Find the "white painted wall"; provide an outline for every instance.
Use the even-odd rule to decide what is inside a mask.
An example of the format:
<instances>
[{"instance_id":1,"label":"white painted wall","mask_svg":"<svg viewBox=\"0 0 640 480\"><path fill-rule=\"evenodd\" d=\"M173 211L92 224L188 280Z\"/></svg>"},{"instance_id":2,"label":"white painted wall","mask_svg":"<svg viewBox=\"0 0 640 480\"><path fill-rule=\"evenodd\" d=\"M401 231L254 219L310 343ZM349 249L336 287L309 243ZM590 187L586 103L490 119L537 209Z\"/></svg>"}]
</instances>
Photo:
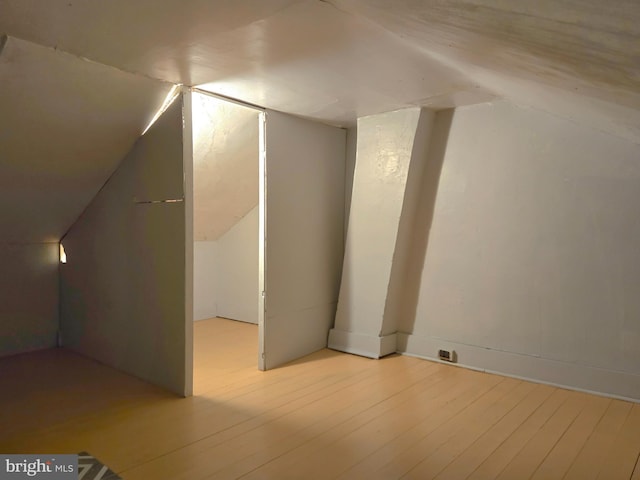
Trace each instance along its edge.
<instances>
[{"instance_id":1,"label":"white painted wall","mask_svg":"<svg viewBox=\"0 0 640 480\"><path fill-rule=\"evenodd\" d=\"M640 197L640 146L535 110L520 108L504 101L437 114L438 136L449 140L432 149L429 163L434 166L424 177L422 205L415 223L419 225L411 254L421 271L417 285L409 281L407 291L418 290L415 316L409 300L399 330L409 333L399 338L399 350L434 358L440 346L456 349L461 364L640 400L640 249L640 224L637 213Z\"/></svg>"},{"instance_id":2,"label":"white painted wall","mask_svg":"<svg viewBox=\"0 0 640 480\"><path fill-rule=\"evenodd\" d=\"M218 316L258 324L258 206L256 206L235 225L216 241L194 241L194 320L201 320Z\"/></svg>"},{"instance_id":3,"label":"white painted wall","mask_svg":"<svg viewBox=\"0 0 640 480\"><path fill-rule=\"evenodd\" d=\"M217 316L258 324L258 318L258 210L258 206L256 206L225 234L218 239L217 275Z\"/></svg>"},{"instance_id":4,"label":"white painted wall","mask_svg":"<svg viewBox=\"0 0 640 480\"><path fill-rule=\"evenodd\" d=\"M346 131L268 110L266 122L266 299L264 327L263 368L271 368L325 347L329 330L333 324L339 287L343 253L345 149Z\"/></svg>"},{"instance_id":5,"label":"white painted wall","mask_svg":"<svg viewBox=\"0 0 640 480\"><path fill-rule=\"evenodd\" d=\"M191 356L188 332L191 328L191 307L185 295L192 294L188 287L187 275L192 275L188 262L191 248L185 238L187 219L184 202L162 203L142 203L138 202L182 199L184 195L182 101L177 100L136 144L63 240L68 256L68 263L61 266L61 328L63 345L104 363L181 394L188 394L191 374L188 368Z\"/></svg>"},{"instance_id":6,"label":"white painted wall","mask_svg":"<svg viewBox=\"0 0 640 480\"><path fill-rule=\"evenodd\" d=\"M18 244L0 243L0 262L2 274L0 274L0 357L38 349L54 347L57 343L58 319L58 244Z\"/></svg>"}]
</instances>

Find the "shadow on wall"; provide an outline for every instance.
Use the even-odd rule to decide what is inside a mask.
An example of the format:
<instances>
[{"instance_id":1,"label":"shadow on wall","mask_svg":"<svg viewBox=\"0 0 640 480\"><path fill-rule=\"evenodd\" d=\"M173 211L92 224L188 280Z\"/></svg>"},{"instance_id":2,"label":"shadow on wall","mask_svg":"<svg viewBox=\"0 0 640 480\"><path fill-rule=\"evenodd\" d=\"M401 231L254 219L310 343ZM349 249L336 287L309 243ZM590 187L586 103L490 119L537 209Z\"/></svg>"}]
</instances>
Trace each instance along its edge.
<instances>
[{"instance_id":1,"label":"shadow on wall","mask_svg":"<svg viewBox=\"0 0 640 480\"><path fill-rule=\"evenodd\" d=\"M422 273L429 241L429 236L432 224L443 164L448 143L450 130L454 115L454 109L447 109L437 113L431 139L427 161L423 174L413 226L413 232L409 247L408 264L404 288L403 301L403 309L397 331L412 333L414 328Z\"/></svg>"}]
</instances>

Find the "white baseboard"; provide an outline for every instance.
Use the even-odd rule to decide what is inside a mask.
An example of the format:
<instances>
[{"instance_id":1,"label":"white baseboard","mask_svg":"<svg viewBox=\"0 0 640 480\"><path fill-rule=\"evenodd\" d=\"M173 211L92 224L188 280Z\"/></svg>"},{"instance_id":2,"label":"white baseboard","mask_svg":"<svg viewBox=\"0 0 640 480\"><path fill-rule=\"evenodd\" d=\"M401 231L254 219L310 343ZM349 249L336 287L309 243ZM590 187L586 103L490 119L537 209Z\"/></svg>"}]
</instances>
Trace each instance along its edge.
<instances>
[{"instance_id":1,"label":"white baseboard","mask_svg":"<svg viewBox=\"0 0 640 480\"><path fill-rule=\"evenodd\" d=\"M396 333L383 336L376 336L352 332L344 331L336 329L331 329L329 333L328 348L340 351L370 358L377 359L396 352L397 348L396 343Z\"/></svg>"},{"instance_id":2,"label":"white baseboard","mask_svg":"<svg viewBox=\"0 0 640 480\"><path fill-rule=\"evenodd\" d=\"M548 359L452 342L430 337L425 337L397 332L397 352L431 360L438 360L438 350L442 348L455 350L459 361L458 366L552 385L640 403L640 375L624 372L603 369L591 366Z\"/></svg>"}]
</instances>

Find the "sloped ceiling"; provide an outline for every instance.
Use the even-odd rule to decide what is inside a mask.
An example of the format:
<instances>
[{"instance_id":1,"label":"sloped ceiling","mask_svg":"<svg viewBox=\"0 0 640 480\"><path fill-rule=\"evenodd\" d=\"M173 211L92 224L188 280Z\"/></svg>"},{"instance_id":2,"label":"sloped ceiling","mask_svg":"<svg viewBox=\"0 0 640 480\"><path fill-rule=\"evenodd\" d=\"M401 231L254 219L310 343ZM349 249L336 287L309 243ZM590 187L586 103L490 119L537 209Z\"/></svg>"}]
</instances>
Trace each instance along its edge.
<instances>
[{"instance_id":1,"label":"sloped ceiling","mask_svg":"<svg viewBox=\"0 0 640 480\"><path fill-rule=\"evenodd\" d=\"M604 100L640 108L640 7L637 0L619 0L615 2L538 0L531 2L507 0L450 0L446 1L386 0L328 0L342 10L365 17L425 52L441 62L465 73L472 73L471 67L486 69L511 77L538 81L551 86L578 92Z\"/></svg>"},{"instance_id":2,"label":"sloped ceiling","mask_svg":"<svg viewBox=\"0 0 640 480\"><path fill-rule=\"evenodd\" d=\"M541 0L534 2L503 0L140 0L46 0L0 0L0 31L60 49L129 71L168 81L194 85L257 104L338 125L352 125L357 117L416 104L439 108L486 101L496 96L506 97L522 105L543 109L635 141L640 141L640 83L640 3L635 0L620 0L612 4L595 0Z\"/></svg>"},{"instance_id":3,"label":"sloped ceiling","mask_svg":"<svg viewBox=\"0 0 640 480\"><path fill-rule=\"evenodd\" d=\"M259 174L258 164L259 158L259 111L232 103L219 100L208 95L195 93L193 97L194 126L194 241L206 241L217 240L258 204Z\"/></svg>"},{"instance_id":4,"label":"sloped ceiling","mask_svg":"<svg viewBox=\"0 0 640 480\"><path fill-rule=\"evenodd\" d=\"M640 143L640 4L637 0L622 0L611 3L590 0L580 1L539 0L532 2L505 0L327 0L339 9L364 17L415 47L426 55L472 79L479 86L517 103L547 111L627 139Z\"/></svg>"},{"instance_id":5,"label":"sloped ceiling","mask_svg":"<svg viewBox=\"0 0 640 480\"><path fill-rule=\"evenodd\" d=\"M30 243L58 241L87 205L140 134L170 89L170 85L82 59L53 49L10 37L4 39L4 46L0 53L0 242Z\"/></svg>"},{"instance_id":6,"label":"sloped ceiling","mask_svg":"<svg viewBox=\"0 0 640 480\"><path fill-rule=\"evenodd\" d=\"M168 85L151 79L191 85L267 107L337 125L352 126L357 117L414 105L437 109L482 102L503 96L523 106L544 110L640 144L640 1L618 0L612 4L595 0L540 0L533 2L497 0L0 0L0 31L10 36L0 57L0 241L56 241L70 226L140 133L168 90Z\"/></svg>"}]
</instances>

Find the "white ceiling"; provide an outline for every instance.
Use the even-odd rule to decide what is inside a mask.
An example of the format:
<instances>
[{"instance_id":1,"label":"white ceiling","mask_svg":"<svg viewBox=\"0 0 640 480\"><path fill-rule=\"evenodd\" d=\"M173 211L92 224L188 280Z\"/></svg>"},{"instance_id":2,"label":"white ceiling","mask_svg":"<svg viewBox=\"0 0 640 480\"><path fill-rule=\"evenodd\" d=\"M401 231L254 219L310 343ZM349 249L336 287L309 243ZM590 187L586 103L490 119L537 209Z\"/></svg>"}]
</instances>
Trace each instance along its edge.
<instances>
[{"instance_id":1,"label":"white ceiling","mask_svg":"<svg viewBox=\"0 0 640 480\"><path fill-rule=\"evenodd\" d=\"M442 108L488 101L497 96L531 108L538 108L640 144L640 1L618 0L614 3L591 0L323 0L0 0L0 30L11 37L0 59L0 87L2 142L0 149L0 223L5 238L7 220L12 227L11 238L56 239L84 207L160 103L166 86L150 79L194 85L266 107L338 125L353 125L357 117L414 105ZM38 222L23 220L34 214ZM114 67L104 67L78 57ZM43 46L19 41L17 37Z\"/></svg>"},{"instance_id":2,"label":"white ceiling","mask_svg":"<svg viewBox=\"0 0 640 480\"><path fill-rule=\"evenodd\" d=\"M417 104L438 108L486 101L495 95L582 121L620 136L640 141L640 1L617 0L614 5L598 0L538 0L534 2L503 0L81 0L0 0L0 30L129 71L168 81L194 85L260 105L340 125L352 125L357 117Z\"/></svg>"}]
</instances>

